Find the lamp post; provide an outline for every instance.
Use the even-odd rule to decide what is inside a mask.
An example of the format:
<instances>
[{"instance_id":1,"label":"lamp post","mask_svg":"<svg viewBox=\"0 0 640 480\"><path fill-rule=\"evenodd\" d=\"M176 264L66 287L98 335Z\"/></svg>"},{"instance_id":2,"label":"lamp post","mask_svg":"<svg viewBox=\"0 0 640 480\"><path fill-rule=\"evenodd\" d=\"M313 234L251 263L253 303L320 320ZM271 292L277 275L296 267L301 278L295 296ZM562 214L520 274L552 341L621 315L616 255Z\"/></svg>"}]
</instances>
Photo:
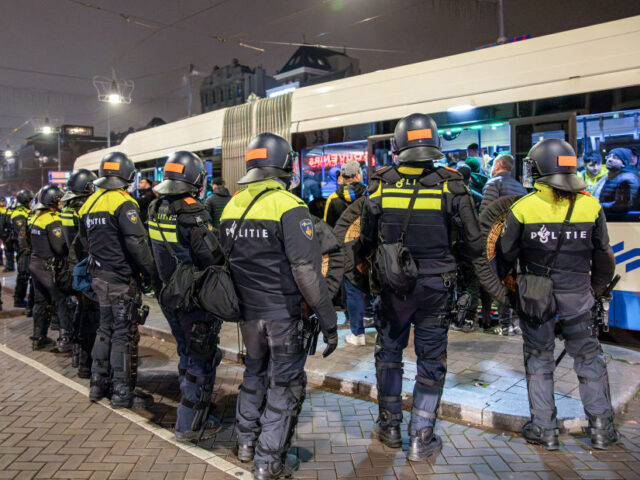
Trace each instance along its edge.
<instances>
[{"instance_id":1,"label":"lamp post","mask_svg":"<svg viewBox=\"0 0 640 480\"><path fill-rule=\"evenodd\" d=\"M99 101L107 104L107 147L111 147L111 141L110 134L111 130L110 125L110 114L111 104L131 104L131 95L134 88L134 84L133 80L125 80L117 79L115 71L112 71L112 78L96 76L93 79L93 84L97 91Z\"/></svg>"},{"instance_id":2,"label":"lamp post","mask_svg":"<svg viewBox=\"0 0 640 480\"><path fill-rule=\"evenodd\" d=\"M40 132L46 135L49 135L56 132L57 148L57 157L58 171L61 171L61 151L60 132L60 128L51 126L50 118L46 117L45 118L43 127L41 127Z\"/></svg>"}]
</instances>

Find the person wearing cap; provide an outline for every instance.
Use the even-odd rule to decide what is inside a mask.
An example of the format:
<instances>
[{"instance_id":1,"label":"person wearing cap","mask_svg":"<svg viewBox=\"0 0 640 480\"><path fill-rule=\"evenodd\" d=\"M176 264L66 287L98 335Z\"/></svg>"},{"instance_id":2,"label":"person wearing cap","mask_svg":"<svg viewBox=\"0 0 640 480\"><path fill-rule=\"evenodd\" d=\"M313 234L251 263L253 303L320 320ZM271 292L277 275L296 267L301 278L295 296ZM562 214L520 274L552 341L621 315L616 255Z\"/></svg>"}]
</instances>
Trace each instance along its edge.
<instances>
[{"instance_id":1,"label":"person wearing cap","mask_svg":"<svg viewBox=\"0 0 640 480\"><path fill-rule=\"evenodd\" d=\"M248 186L232 198L223 211L220 230L221 243L228 257L241 311L240 327L246 348L245 370L237 401L236 426L238 441L238 458L243 462L254 461L254 479L266 480L290 476L300 463L295 456L287 454L305 396L306 376L304 369L307 353L302 325L302 300L316 316L326 344L322 357L327 357L337 348L338 340L336 315L322 270L322 256L317 234L307 207L301 199L289 192L295 154L287 140L270 133L262 133L249 142L246 153L247 173L237 183Z\"/></svg>"},{"instance_id":2,"label":"person wearing cap","mask_svg":"<svg viewBox=\"0 0 640 480\"><path fill-rule=\"evenodd\" d=\"M85 169L79 169L72 172L66 184L66 190L61 200L63 207L59 215L62 226L62 231L68 251L68 266L72 273L75 265L86 258L89 254L81 241L77 239L80 221L79 212L86 201L95 189L93 182L98 178L93 172ZM91 350L94 344L99 321L99 306L94 295L90 292L86 293L77 292L77 303L74 314L73 335L74 342L73 349L72 366L78 369L78 378L91 378Z\"/></svg>"},{"instance_id":3,"label":"person wearing cap","mask_svg":"<svg viewBox=\"0 0 640 480\"><path fill-rule=\"evenodd\" d=\"M607 176L608 172L607 168L604 164L603 166L602 157L599 152L595 151L584 155L583 159L584 161L584 171L577 175L584 180L586 185L586 190L593 195L595 194L596 185L600 182L601 179Z\"/></svg>"},{"instance_id":4,"label":"person wearing cap","mask_svg":"<svg viewBox=\"0 0 640 480\"><path fill-rule=\"evenodd\" d=\"M107 397L112 389L111 404L114 408L132 408L148 406L152 398L135 389L137 374L137 347L139 340L138 327L141 289L150 287L158 293L159 280L147 239L147 233L141 219L138 204L125 189L133 182L136 172L134 164L124 153L110 151L101 161L98 178L93 182L97 189L86 201L79 211L80 221L79 235L88 250L88 273L92 274L91 287L97 296L100 307L100 323L91 355L92 361L90 388L90 399L95 402Z\"/></svg>"},{"instance_id":5,"label":"person wearing cap","mask_svg":"<svg viewBox=\"0 0 640 480\"><path fill-rule=\"evenodd\" d=\"M225 186L225 180L221 177L216 177L212 179L212 186L213 190L211 195L205 200L204 204L211 218L212 224L217 230L220 225L220 218L224 209L231 197L229 190Z\"/></svg>"},{"instance_id":6,"label":"person wearing cap","mask_svg":"<svg viewBox=\"0 0 640 480\"><path fill-rule=\"evenodd\" d=\"M438 167L433 163L443 159L435 121L427 115L416 113L401 119L395 128L392 144L399 166L382 167L372 176L362 215L360 240L365 254L370 251L374 256L374 282L380 295L377 305L376 326L378 333L375 352L379 414L372 434L390 448L401 448L403 362L403 351L407 346L413 324L417 371L409 430L410 440L407 457L414 461L425 460L441 451L442 443L434 428L446 374L447 336L450 319L448 302L455 290L457 261L456 254L470 262L481 254L482 242L476 210L470 194L461 174L447 167ZM454 239L459 247L454 248Z\"/></svg>"},{"instance_id":7,"label":"person wearing cap","mask_svg":"<svg viewBox=\"0 0 640 480\"><path fill-rule=\"evenodd\" d=\"M358 161L351 160L344 163L341 167L342 184L327 199L324 212L324 221L333 228L342 214L352 202L366 193L366 187L362 182L362 170ZM365 308L364 303L365 295L350 282L345 277L344 282L347 314L351 331L345 339L346 343L356 346L366 346L364 323Z\"/></svg>"},{"instance_id":8,"label":"person wearing cap","mask_svg":"<svg viewBox=\"0 0 640 480\"><path fill-rule=\"evenodd\" d=\"M68 252L62 231L62 227L58 212L62 192L56 185L47 185L38 192L34 208L35 214L30 218L28 228L26 229L27 241L30 247L30 260L29 269L33 280L34 292L32 350L38 350L48 346L53 342L47 336L49 325L49 307L54 310L60 324L59 337L57 343L58 352L67 352L71 350L72 311L69 307L66 296L56 285L54 279L53 265L66 256Z\"/></svg>"},{"instance_id":9,"label":"person wearing cap","mask_svg":"<svg viewBox=\"0 0 640 480\"><path fill-rule=\"evenodd\" d=\"M160 196L150 204L148 222L151 245L158 270L164 286L170 282L179 264L191 266L201 271L212 265L223 265L225 259L206 208L198 199L206 175L203 162L197 155L187 151L171 153L164 166L164 180L153 189ZM176 341L179 358L178 373L179 384L182 397L177 409L177 417L174 431L177 441L184 442L206 440L215 436L221 428L220 421L214 416L210 406L217 365L221 362L221 353L217 347L218 337L222 322L200 308L189 311L176 310L175 306L163 304L161 296L159 302Z\"/></svg>"},{"instance_id":10,"label":"person wearing cap","mask_svg":"<svg viewBox=\"0 0 640 480\"><path fill-rule=\"evenodd\" d=\"M618 440L618 434L614 426L606 363L593 325L592 312L596 297L603 295L614 274L615 262L609 239L604 212L597 199L584 192L585 182L577 176L577 158L573 147L562 139L544 139L532 147L524 163L534 180L535 192L522 197L510 207L498 245L498 259L504 272L518 264L519 315L523 339L524 364L526 373L531 419L523 428L523 435L528 442L541 445L548 450L559 449L557 414L554 395L555 339L557 328L561 330L567 352L574 360L573 366L579 380L579 391L589 423L592 445L595 449L605 449ZM537 276L552 279L552 294L539 287L533 291L521 280ZM534 280L526 280L531 285L542 285Z\"/></svg>"},{"instance_id":11,"label":"person wearing cap","mask_svg":"<svg viewBox=\"0 0 640 480\"><path fill-rule=\"evenodd\" d=\"M596 189L599 193L599 200L605 212L618 213L624 213L636 207L638 202L638 194L640 187L640 180L635 170L631 169L629 165L631 157L631 150L627 148L615 148L611 150L606 158L606 165L608 172L607 176L601 179Z\"/></svg>"}]
</instances>

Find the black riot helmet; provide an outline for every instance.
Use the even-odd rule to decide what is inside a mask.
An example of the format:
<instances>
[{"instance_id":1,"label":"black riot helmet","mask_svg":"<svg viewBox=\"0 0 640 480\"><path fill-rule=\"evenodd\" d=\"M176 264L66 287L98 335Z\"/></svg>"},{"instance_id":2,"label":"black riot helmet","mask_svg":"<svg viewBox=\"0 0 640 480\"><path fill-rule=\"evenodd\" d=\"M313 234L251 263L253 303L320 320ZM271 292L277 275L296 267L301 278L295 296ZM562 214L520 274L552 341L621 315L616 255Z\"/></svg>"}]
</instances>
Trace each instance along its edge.
<instances>
[{"instance_id":1,"label":"black riot helmet","mask_svg":"<svg viewBox=\"0 0 640 480\"><path fill-rule=\"evenodd\" d=\"M567 142L563 140L554 138L549 138L541 141L532 147L525 159L525 176L529 175L538 183L545 184L563 191L576 192L586 189L586 183L576 175L577 169L577 156L572 146Z\"/></svg>"},{"instance_id":2,"label":"black riot helmet","mask_svg":"<svg viewBox=\"0 0 640 480\"><path fill-rule=\"evenodd\" d=\"M93 183L97 186L109 190L119 189L128 185L134 180L136 171L133 163L124 153L118 152L110 152L103 157L99 169L99 177Z\"/></svg>"},{"instance_id":3,"label":"black riot helmet","mask_svg":"<svg viewBox=\"0 0 640 480\"><path fill-rule=\"evenodd\" d=\"M59 203L63 195L62 190L58 186L54 185L46 185L40 189L36 197L36 202L33 208L35 210L40 210L59 207Z\"/></svg>"},{"instance_id":4,"label":"black riot helmet","mask_svg":"<svg viewBox=\"0 0 640 480\"><path fill-rule=\"evenodd\" d=\"M196 155L187 151L180 151L170 154L164 165L164 180L152 189L157 193L163 195L170 194L168 195L199 192L203 185L205 175L205 171L203 161Z\"/></svg>"},{"instance_id":5,"label":"black riot helmet","mask_svg":"<svg viewBox=\"0 0 640 480\"><path fill-rule=\"evenodd\" d=\"M437 131L437 125L433 119L427 115L418 113L414 113L399 120L395 128L392 140L392 149L394 153L399 155L398 161L400 163L441 160L444 156L440 149L440 140ZM410 154L402 153L411 149L417 149Z\"/></svg>"},{"instance_id":6,"label":"black riot helmet","mask_svg":"<svg viewBox=\"0 0 640 480\"><path fill-rule=\"evenodd\" d=\"M27 189L23 189L19 191L18 191L16 195L16 203L23 206L28 207L34 196L33 192L31 190Z\"/></svg>"},{"instance_id":7,"label":"black riot helmet","mask_svg":"<svg viewBox=\"0 0 640 480\"><path fill-rule=\"evenodd\" d=\"M251 140L248 145L245 156L247 172L238 182L238 184L246 184L268 179L279 178L287 179L291 177L293 169L294 160L296 155L291 146L285 139L277 135L270 133L262 133Z\"/></svg>"},{"instance_id":8,"label":"black riot helmet","mask_svg":"<svg viewBox=\"0 0 640 480\"><path fill-rule=\"evenodd\" d=\"M86 169L79 169L74 171L73 171L66 183L66 191L61 201L65 202L80 197L85 197L91 195L94 191L94 187L93 183L98 177L92 172Z\"/></svg>"}]
</instances>

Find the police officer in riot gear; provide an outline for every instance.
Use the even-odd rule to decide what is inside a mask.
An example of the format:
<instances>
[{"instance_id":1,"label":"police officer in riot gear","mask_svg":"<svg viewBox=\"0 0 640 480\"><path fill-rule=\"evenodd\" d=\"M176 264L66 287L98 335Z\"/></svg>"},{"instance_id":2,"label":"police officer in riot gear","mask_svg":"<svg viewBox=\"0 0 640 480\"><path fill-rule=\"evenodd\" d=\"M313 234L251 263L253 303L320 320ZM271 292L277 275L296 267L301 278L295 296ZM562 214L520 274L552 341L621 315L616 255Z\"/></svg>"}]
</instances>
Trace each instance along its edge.
<instances>
[{"instance_id":1,"label":"police officer in riot gear","mask_svg":"<svg viewBox=\"0 0 640 480\"><path fill-rule=\"evenodd\" d=\"M11 214L12 242L17 252L17 272L16 283L14 293L14 308L27 307L26 297L29 279L29 249L26 240L26 233L27 221L30 210L30 204L33 198L33 192L27 189L21 189L16 196L16 205Z\"/></svg>"},{"instance_id":2,"label":"police officer in riot gear","mask_svg":"<svg viewBox=\"0 0 640 480\"><path fill-rule=\"evenodd\" d=\"M514 203L507 217L499 244L501 260L510 266L519 261L519 275L526 274L551 278L553 293L556 313L542 318L530 318L523 310L530 311L531 306L519 301L518 305L524 344L524 361L528 386L531 420L523 427L523 434L527 441L541 445L549 450L558 449L557 411L554 400L554 360L555 332L558 321L567 351L574 359L574 368L580 382L579 391L588 418L593 448L605 449L620 438L614 426L606 363L592 321L593 298L603 294L614 273L615 264L603 211L597 199L584 192L585 184L576 174L577 167L576 152L567 142L557 139L546 139L533 146L526 160L534 180L535 191ZM518 281L521 299L524 286Z\"/></svg>"},{"instance_id":3,"label":"police officer in riot gear","mask_svg":"<svg viewBox=\"0 0 640 480\"><path fill-rule=\"evenodd\" d=\"M456 249L471 258L479 255L482 247L478 221L473 200L460 174L452 169L434 166L434 162L443 158L435 122L427 115L413 114L400 120L396 126L392 143L400 165L381 168L371 178L368 198L363 209L361 238L365 251L375 252L374 271L378 272L373 279L383 285L394 285L398 283L388 270L381 269L385 259L398 266L409 251L413 264L401 277L414 280L395 287L381 289L376 307L378 336L375 351L379 412L373 435L389 447L400 448L402 444L400 425L402 421L402 405L401 398L403 369L402 352L407 347L412 323L414 331L418 373L413 394L413 409L411 414L409 460L423 460L441 450L441 439L433 431L446 374L447 334L449 323L449 300L455 287L456 261L452 244L457 241L465 247ZM387 259L390 254L396 258Z\"/></svg>"},{"instance_id":4,"label":"police officer in riot gear","mask_svg":"<svg viewBox=\"0 0 640 480\"><path fill-rule=\"evenodd\" d=\"M228 253L234 282L240 303L242 319L240 326L246 347L245 372L238 398L236 415L238 438L238 458L243 461L254 461L254 476L258 479L272 479L290 475L297 466L297 457L287 454L300 410L305 397L306 377L304 370L306 356L301 305L303 299L317 315L327 347L322 355L326 357L336 349L338 340L335 313L321 269L321 253L307 207L300 199L287 191L292 171L295 154L287 141L272 133L263 133L254 138L247 147L246 158L247 174L237 183L248 184L247 188L233 197L223 212L220 231L223 248Z\"/></svg>"},{"instance_id":5,"label":"police officer in riot gear","mask_svg":"<svg viewBox=\"0 0 640 480\"><path fill-rule=\"evenodd\" d=\"M101 160L98 179L94 181L97 191L90 196L80 210L80 236L86 240L89 254L88 271L92 276L91 287L97 296L100 307L100 324L91 354L92 358L90 398L94 402L108 396L112 388L111 405L115 408L128 408L148 405L153 399L135 390L137 371L138 322L145 320L141 316L141 287L148 286L157 287L158 279L144 226L141 222L137 203L125 190L135 178L135 168L133 162L121 152L110 152Z\"/></svg>"},{"instance_id":6,"label":"police officer in riot gear","mask_svg":"<svg viewBox=\"0 0 640 480\"><path fill-rule=\"evenodd\" d=\"M4 206L0 207L0 236L4 249L5 259L4 263L5 265L4 272L14 271L15 265L15 248L12 239L12 233L11 214L13 210L11 203L6 204L6 200Z\"/></svg>"},{"instance_id":7,"label":"police officer in riot gear","mask_svg":"<svg viewBox=\"0 0 640 480\"><path fill-rule=\"evenodd\" d=\"M153 189L161 196L152 202L149 209L148 223L153 252L161 279L165 285L170 281L179 264L192 265L201 270L213 265L222 265L225 259L206 208L196 197L201 190L206 173L202 160L191 152L179 151L169 156L164 166L164 180ZM216 368L222 358L217 346L221 323L210 314L200 309L189 311L175 309L169 305L163 305L161 296L160 303L176 341L180 358L179 365L179 379L182 398L178 407L175 434L179 441L205 440L214 436L221 428L220 422L214 417L210 408Z\"/></svg>"},{"instance_id":8,"label":"police officer in riot gear","mask_svg":"<svg viewBox=\"0 0 640 480\"><path fill-rule=\"evenodd\" d=\"M58 343L58 352L68 351L69 344L69 328L72 318L71 312L68 307L66 295L59 290L54 281L54 266L56 261L66 256L67 250L58 213L59 203L63 193L56 185L49 185L42 188L38 193L34 208L35 213L30 220L26 232L31 251L29 268L33 279L34 293L33 321L34 325L32 344L34 350L43 348L50 344L47 334L49 326L49 306L53 308L60 322L60 329Z\"/></svg>"},{"instance_id":9,"label":"police officer in riot gear","mask_svg":"<svg viewBox=\"0 0 640 480\"><path fill-rule=\"evenodd\" d=\"M68 259L68 268L72 269L79 262L87 257L88 253L80 239L76 240L78 234L80 218L79 211L95 188L93 183L98 177L92 172L85 169L78 169L73 172L67 181L65 193L61 201L63 205L60 215L63 235L69 252ZM93 294L78 293L74 315L73 328L74 339L73 352L73 366L78 368L78 377L83 378L91 378L91 350L94 344L100 316L99 306Z\"/></svg>"}]
</instances>

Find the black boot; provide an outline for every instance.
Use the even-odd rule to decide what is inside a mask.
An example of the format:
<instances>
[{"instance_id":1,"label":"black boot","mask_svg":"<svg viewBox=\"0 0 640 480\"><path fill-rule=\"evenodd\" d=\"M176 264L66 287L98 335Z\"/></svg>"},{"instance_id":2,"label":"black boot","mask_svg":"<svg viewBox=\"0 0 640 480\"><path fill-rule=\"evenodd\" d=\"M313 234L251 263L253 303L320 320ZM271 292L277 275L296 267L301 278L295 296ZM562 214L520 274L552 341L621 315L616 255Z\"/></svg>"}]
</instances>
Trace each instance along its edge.
<instances>
[{"instance_id":1,"label":"black boot","mask_svg":"<svg viewBox=\"0 0 640 480\"><path fill-rule=\"evenodd\" d=\"M400 422L402 419L402 414L397 414L395 415L388 411L380 408L380 413L372 432L373 437L380 441L390 448L402 448L402 441L400 425L393 425L392 420L396 417Z\"/></svg>"},{"instance_id":2,"label":"black boot","mask_svg":"<svg viewBox=\"0 0 640 480\"><path fill-rule=\"evenodd\" d=\"M92 360L90 354L84 350L80 347L79 349L78 370L77 374L79 378L91 378L91 368Z\"/></svg>"},{"instance_id":3,"label":"black boot","mask_svg":"<svg viewBox=\"0 0 640 480\"><path fill-rule=\"evenodd\" d=\"M90 382L90 400L93 402L97 402L104 398L109 397L110 389L110 383L108 378L100 374L92 374Z\"/></svg>"},{"instance_id":4,"label":"black boot","mask_svg":"<svg viewBox=\"0 0 640 480\"><path fill-rule=\"evenodd\" d=\"M47 337L37 338L33 338L32 336L32 350L36 351L37 350L41 350L49 347L53 345L55 342L51 339Z\"/></svg>"},{"instance_id":5,"label":"black boot","mask_svg":"<svg viewBox=\"0 0 640 480\"><path fill-rule=\"evenodd\" d=\"M114 385L113 392L111 398L111 405L114 409L125 408L137 409L140 408L148 408L155 402L151 395L145 393L138 389L131 389L127 384L120 384L118 385Z\"/></svg>"},{"instance_id":6,"label":"black boot","mask_svg":"<svg viewBox=\"0 0 640 480\"><path fill-rule=\"evenodd\" d=\"M275 461L267 464L265 463L255 463L253 472L255 480L275 480L281 478L290 478L295 472L299 468L300 462L296 456L291 454L287 454L284 462L280 461Z\"/></svg>"},{"instance_id":7,"label":"black boot","mask_svg":"<svg viewBox=\"0 0 640 480\"><path fill-rule=\"evenodd\" d=\"M241 462L246 463L253 461L255 454L255 442L251 441L251 442L242 443L238 443L237 448L237 457Z\"/></svg>"},{"instance_id":8,"label":"black boot","mask_svg":"<svg viewBox=\"0 0 640 480\"><path fill-rule=\"evenodd\" d=\"M419 432L411 432L410 437L410 442L407 457L409 461L425 461L430 457L439 453L442 449L442 442L440 437L433 433L433 427L429 427Z\"/></svg>"},{"instance_id":9,"label":"black boot","mask_svg":"<svg viewBox=\"0 0 640 480\"><path fill-rule=\"evenodd\" d=\"M540 445L547 450L557 450L559 447L559 442L558 438L559 432L558 428L552 429L544 429L536 425L531 420L523 426L522 433L528 443Z\"/></svg>"},{"instance_id":10,"label":"black boot","mask_svg":"<svg viewBox=\"0 0 640 480\"><path fill-rule=\"evenodd\" d=\"M616 443L620 440L620 435L614 425L612 416L589 416L589 427L586 429L591 436L591 441L593 448L601 450L607 450L612 445Z\"/></svg>"}]
</instances>

